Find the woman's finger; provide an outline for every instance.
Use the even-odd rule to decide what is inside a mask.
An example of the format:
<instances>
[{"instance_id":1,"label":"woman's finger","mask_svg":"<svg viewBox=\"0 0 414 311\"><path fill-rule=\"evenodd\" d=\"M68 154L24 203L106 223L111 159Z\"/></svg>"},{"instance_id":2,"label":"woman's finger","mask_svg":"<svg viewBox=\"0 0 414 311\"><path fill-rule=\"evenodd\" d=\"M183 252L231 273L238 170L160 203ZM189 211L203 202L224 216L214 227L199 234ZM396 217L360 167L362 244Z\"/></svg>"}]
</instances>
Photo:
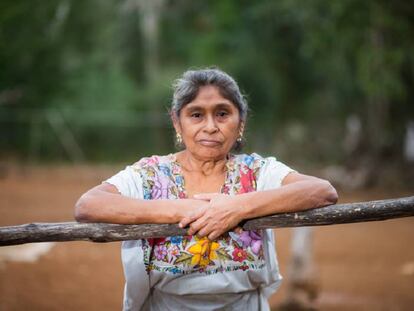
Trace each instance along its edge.
<instances>
[{"instance_id":1,"label":"woman's finger","mask_svg":"<svg viewBox=\"0 0 414 311\"><path fill-rule=\"evenodd\" d=\"M184 218L179 222L179 226L180 228L184 228L188 226L191 223L197 219L198 219L198 214L195 214L195 213L191 215Z\"/></svg>"},{"instance_id":2,"label":"woman's finger","mask_svg":"<svg viewBox=\"0 0 414 311\"><path fill-rule=\"evenodd\" d=\"M206 226L202 228L197 232L197 236L200 238L207 236L212 233L212 228L210 228L210 226L206 225L208 226Z\"/></svg>"},{"instance_id":3,"label":"woman's finger","mask_svg":"<svg viewBox=\"0 0 414 311\"><path fill-rule=\"evenodd\" d=\"M178 224L180 228L184 228L199 218L203 215L205 211L204 209L200 209L200 210L195 211L191 214L188 216L183 218Z\"/></svg>"},{"instance_id":4,"label":"woman's finger","mask_svg":"<svg viewBox=\"0 0 414 311\"><path fill-rule=\"evenodd\" d=\"M191 219L190 217L186 217L184 218L180 221L178 225L181 228L185 228L190 222L191 224Z\"/></svg>"},{"instance_id":5,"label":"woman's finger","mask_svg":"<svg viewBox=\"0 0 414 311\"><path fill-rule=\"evenodd\" d=\"M209 223L206 220L204 214L203 216L199 218L190 224L190 230L189 228L188 233L189 235L193 235L195 234Z\"/></svg>"},{"instance_id":6,"label":"woman's finger","mask_svg":"<svg viewBox=\"0 0 414 311\"><path fill-rule=\"evenodd\" d=\"M195 235L202 227L203 226L199 224L201 223L195 223L198 221L191 223L189 227L188 234L189 235Z\"/></svg>"},{"instance_id":7,"label":"woman's finger","mask_svg":"<svg viewBox=\"0 0 414 311\"><path fill-rule=\"evenodd\" d=\"M218 238L223 234L218 231L213 231L209 233L208 238L208 239L212 241L217 239Z\"/></svg>"}]
</instances>

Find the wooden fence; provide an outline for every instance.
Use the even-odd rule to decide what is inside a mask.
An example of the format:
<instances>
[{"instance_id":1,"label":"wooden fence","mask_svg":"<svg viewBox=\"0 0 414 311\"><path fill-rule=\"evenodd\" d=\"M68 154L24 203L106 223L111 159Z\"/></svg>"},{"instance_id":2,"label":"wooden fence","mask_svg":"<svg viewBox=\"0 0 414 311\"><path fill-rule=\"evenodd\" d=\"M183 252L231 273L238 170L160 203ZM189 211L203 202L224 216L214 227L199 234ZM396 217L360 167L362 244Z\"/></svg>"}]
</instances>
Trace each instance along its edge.
<instances>
[{"instance_id":1,"label":"wooden fence","mask_svg":"<svg viewBox=\"0 0 414 311\"><path fill-rule=\"evenodd\" d=\"M14 226L0 227L0 246L39 242L62 241L79 241L108 242L180 235L186 235L186 229L181 229L175 224L151 224L129 225L98 223L88 223L67 222L63 223L36 223ZM333 205L301 212L283 213L249 220L242 223L243 229L252 230L273 228L329 225L384 220L396 218L414 216L414 196L409 197L375 201Z\"/></svg>"}]
</instances>

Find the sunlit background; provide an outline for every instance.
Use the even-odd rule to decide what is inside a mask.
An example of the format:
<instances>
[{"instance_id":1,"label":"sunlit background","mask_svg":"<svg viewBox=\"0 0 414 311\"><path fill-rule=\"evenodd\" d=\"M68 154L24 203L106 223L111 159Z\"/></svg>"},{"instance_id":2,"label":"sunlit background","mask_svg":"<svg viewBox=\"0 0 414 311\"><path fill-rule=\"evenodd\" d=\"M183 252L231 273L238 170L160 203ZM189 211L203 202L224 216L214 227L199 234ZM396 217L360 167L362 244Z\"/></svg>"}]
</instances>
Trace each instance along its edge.
<instances>
[{"instance_id":1,"label":"sunlit background","mask_svg":"<svg viewBox=\"0 0 414 311\"><path fill-rule=\"evenodd\" d=\"M321 0L238 1L140 0L2 0L0 8L0 226L39 221L72 221L72 206L83 192L143 156L174 152L174 135L168 115L172 94L171 83L187 69L217 66L234 77L247 97L250 108L246 134L247 145L244 151L274 156L297 170L329 179L339 189L342 203L412 195L414 188L414 7L410 1L356 0L337 1ZM316 294L307 298L313 308L328 310L410 310L414 304L414 252L411 246L414 232L413 220L408 218L386 222L318 228L313 232L311 282L307 283ZM14 258L7 248L0 248L0 310L118 310L121 306L123 281L118 243L99 245L81 242L59 244L33 251L43 255L29 263ZM288 294L288 272L291 230L277 230L278 251L285 282L280 291L271 300L272 309L280 309Z\"/></svg>"}]
</instances>

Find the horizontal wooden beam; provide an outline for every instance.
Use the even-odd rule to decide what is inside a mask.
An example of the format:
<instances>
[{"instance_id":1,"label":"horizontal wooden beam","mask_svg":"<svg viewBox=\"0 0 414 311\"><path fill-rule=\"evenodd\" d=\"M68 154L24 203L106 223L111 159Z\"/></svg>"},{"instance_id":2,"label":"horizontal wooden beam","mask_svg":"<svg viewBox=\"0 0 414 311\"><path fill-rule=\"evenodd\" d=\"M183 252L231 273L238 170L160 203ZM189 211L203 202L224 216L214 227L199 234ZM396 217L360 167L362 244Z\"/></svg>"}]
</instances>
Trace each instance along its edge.
<instances>
[{"instance_id":1,"label":"horizontal wooden beam","mask_svg":"<svg viewBox=\"0 0 414 311\"><path fill-rule=\"evenodd\" d=\"M88 223L66 222L64 223L34 223L16 226L0 227L0 246L13 245L37 242L64 241L81 241L108 242L170 236L185 235L187 230L179 228L176 224L151 224L129 225L98 223ZM396 218L414 216L414 196L402 198L375 201L333 205L301 212L284 213L248 220L241 224L244 230L252 230L273 228L329 225L384 220Z\"/></svg>"}]
</instances>

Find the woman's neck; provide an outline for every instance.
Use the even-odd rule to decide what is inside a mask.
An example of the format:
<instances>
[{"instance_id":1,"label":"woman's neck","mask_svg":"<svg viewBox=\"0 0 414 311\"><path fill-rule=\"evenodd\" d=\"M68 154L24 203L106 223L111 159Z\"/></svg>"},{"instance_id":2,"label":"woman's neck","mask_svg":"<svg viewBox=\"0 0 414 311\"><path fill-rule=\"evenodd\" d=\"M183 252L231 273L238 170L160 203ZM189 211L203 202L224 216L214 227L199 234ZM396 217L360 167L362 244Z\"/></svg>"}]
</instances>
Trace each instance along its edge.
<instances>
[{"instance_id":1,"label":"woman's neck","mask_svg":"<svg viewBox=\"0 0 414 311\"><path fill-rule=\"evenodd\" d=\"M226 168L227 156L217 159L205 159L199 158L188 151L184 150L176 154L176 158L179 163L184 170L190 172L196 172L206 176L217 174L221 174L225 172Z\"/></svg>"}]
</instances>

